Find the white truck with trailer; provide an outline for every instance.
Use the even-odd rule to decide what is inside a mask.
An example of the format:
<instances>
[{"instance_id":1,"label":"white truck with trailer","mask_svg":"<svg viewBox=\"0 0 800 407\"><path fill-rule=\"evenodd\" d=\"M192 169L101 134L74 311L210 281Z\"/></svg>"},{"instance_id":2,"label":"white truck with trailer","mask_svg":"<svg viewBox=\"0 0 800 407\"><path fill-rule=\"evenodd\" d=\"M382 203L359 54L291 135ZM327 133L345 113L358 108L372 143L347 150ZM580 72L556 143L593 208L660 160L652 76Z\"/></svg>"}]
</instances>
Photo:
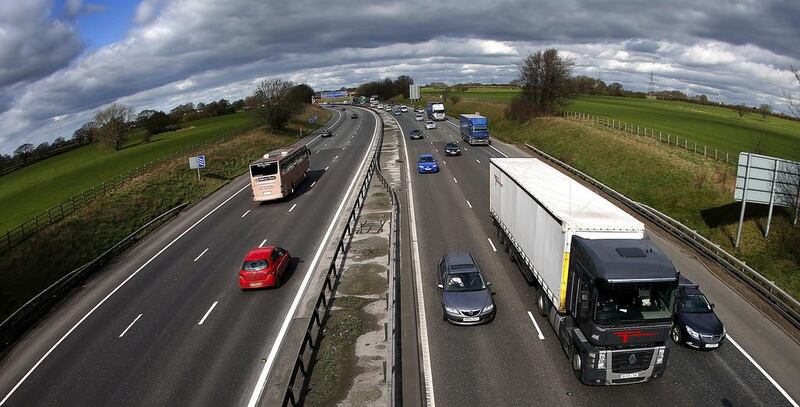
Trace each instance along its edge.
<instances>
[{"instance_id":1,"label":"white truck with trailer","mask_svg":"<svg viewBox=\"0 0 800 407\"><path fill-rule=\"evenodd\" d=\"M536 300L539 313L547 317L571 363L575 375L585 384L608 385L639 383L663 376L668 360L668 341L671 324L675 289L678 283L678 274L670 260L646 238L643 224L601 196L536 158L492 158L490 162L490 212L497 229L499 240L529 282L537 287Z\"/></svg>"}]
</instances>

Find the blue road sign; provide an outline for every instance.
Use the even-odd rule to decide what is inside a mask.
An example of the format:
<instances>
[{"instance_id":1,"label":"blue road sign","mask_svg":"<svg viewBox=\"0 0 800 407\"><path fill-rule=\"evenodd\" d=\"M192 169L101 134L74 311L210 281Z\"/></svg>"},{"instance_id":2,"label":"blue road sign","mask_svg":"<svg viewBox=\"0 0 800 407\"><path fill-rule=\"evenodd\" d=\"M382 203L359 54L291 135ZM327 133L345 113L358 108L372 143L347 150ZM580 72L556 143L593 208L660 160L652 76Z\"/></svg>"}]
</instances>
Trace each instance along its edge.
<instances>
[{"instance_id":1,"label":"blue road sign","mask_svg":"<svg viewBox=\"0 0 800 407\"><path fill-rule=\"evenodd\" d=\"M198 168L205 168L206 164L205 163L205 156L203 155L199 155L198 154L197 159Z\"/></svg>"}]
</instances>

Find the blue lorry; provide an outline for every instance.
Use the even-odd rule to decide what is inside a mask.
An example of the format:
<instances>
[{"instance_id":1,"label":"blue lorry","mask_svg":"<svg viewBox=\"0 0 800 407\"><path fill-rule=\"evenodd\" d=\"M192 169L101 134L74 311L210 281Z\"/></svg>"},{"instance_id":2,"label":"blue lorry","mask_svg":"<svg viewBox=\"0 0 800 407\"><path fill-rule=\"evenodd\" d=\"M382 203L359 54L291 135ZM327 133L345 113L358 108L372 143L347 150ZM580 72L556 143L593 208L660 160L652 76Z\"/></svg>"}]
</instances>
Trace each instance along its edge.
<instances>
[{"instance_id":1,"label":"blue lorry","mask_svg":"<svg viewBox=\"0 0 800 407\"><path fill-rule=\"evenodd\" d=\"M462 114L459 116L460 124L459 126L462 137L469 145L489 145L490 143L488 124L488 119L476 113L477 114Z\"/></svg>"}]
</instances>

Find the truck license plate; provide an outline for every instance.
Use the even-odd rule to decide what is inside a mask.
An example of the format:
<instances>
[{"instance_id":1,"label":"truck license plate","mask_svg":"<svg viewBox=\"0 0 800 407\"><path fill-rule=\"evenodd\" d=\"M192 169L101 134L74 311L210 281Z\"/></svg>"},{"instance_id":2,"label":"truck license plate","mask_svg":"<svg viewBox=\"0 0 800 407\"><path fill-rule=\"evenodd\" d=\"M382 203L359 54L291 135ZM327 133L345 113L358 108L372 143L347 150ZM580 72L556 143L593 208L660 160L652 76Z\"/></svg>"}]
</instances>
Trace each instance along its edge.
<instances>
[{"instance_id":1,"label":"truck license plate","mask_svg":"<svg viewBox=\"0 0 800 407\"><path fill-rule=\"evenodd\" d=\"M465 322L474 322L479 321L479 317L466 317L462 320Z\"/></svg>"},{"instance_id":2,"label":"truck license plate","mask_svg":"<svg viewBox=\"0 0 800 407\"><path fill-rule=\"evenodd\" d=\"M620 378L625 379L630 378L634 378L639 377L639 373L631 373L629 374L622 374L621 373Z\"/></svg>"}]
</instances>

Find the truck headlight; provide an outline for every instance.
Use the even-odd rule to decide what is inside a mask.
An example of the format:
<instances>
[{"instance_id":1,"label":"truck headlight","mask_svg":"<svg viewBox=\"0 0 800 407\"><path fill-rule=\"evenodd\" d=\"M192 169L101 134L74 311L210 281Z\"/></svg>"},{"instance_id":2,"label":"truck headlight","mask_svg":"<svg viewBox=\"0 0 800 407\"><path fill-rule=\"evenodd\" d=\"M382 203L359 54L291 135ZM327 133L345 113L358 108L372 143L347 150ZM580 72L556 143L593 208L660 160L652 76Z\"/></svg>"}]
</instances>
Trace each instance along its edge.
<instances>
[{"instance_id":1,"label":"truck headlight","mask_svg":"<svg viewBox=\"0 0 800 407\"><path fill-rule=\"evenodd\" d=\"M665 353L665 347L659 347L657 353L656 362L654 363L658 364L662 364L663 362L664 357Z\"/></svg>"},{"instance_id":2,"label":"truck headlight","mask_svg":"<svg viewBox=\"0 0 800 407\"><path fill-rule=\"evenodd\" d=\"M492 303L483 308L483 313L491 311L494 307L494 304Z\"/></svg>"},{"instance_id":3,"label":"truck headlight","mask_svg":"<svg viewBox=\"0 0 800 407\"><path fill-rule=\"evenodd\" d=\"M693 339L698 340L699 340L700 336L700 335L689 326L687 324L686 329L688 333Z\"/></svg>"},{"instance_id":4,"label":"truck headlight","mask_svg":"<svg viewBox=\"0 0 800 407\"><path fill-rule=\"evenodd\" d=\"M454 308L445 306L445 311L450 314L459 314L458 310Z\"/></svg>"},{"instance_id":5,"label":"truck headlight","mask_svg":"<svg viewBox=\"0 0 800 407\"><path fill-rule=\"evenodd\" d=\"M607 354L603 351L600 351L598 356L597 367L599 369L605 369L606 355Z\"/></svg>"}]
</instances>

